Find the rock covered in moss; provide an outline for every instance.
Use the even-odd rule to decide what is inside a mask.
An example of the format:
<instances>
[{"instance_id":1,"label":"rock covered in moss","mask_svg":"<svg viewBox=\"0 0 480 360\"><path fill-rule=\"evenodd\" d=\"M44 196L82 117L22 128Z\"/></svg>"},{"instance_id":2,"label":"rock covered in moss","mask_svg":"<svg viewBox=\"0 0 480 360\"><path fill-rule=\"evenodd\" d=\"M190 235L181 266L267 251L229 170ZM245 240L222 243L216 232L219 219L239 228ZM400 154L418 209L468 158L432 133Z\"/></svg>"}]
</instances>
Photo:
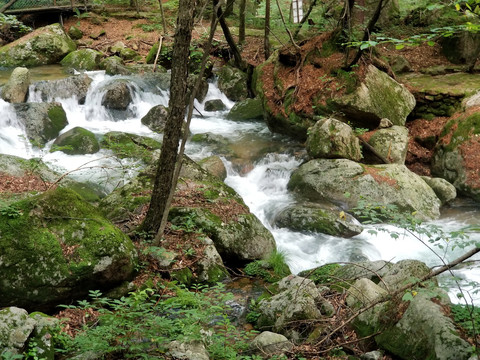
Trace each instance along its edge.
<instances>
[{"instance_id":1,"label":"rock covered in moss","mask_svg":"<svg viewBox=\"0 0 480 360\"><path fill-rule=\"evenodd\" d=\"M1 98L6 101L12 103L22 103L26 100L30 84L30 74L28 69L23 67L18 67L13 70L8 81L1 89Z\"/></svg>"},{"instance_id":2,"label":"rock covered in moss","mask_svg":"<svg viewBox=\"0 0 480 360\"><path fill-rule=\"evenodd\" d=\"M407 127L394 125L394 126L387 128L377 130L370 138L368 142L377 152L392 163L400 164L404 164L406 158L408 146L408 131Z\"/></svg>"},{"instance_id":3,"label":"rock covered in moss","mask_svg":"<svg viewBox=\"0 0 480 360\"><path fill-rule=\"evenodd\" d=\"M104 135L101 140L101 146L102 148L111 150L118 158L130 158L142 161L147 164L152 164L153 162L156 150L160 150L162 143L149 137L144 137L139 135L127 133L113 131L105 134Z\"/></svg>"},{"instance_id":4,"label":"rock covered in moss","mask_svg":"<svg viewBox=\"0 0 480 360\"><path fill-rule=\"evenodd\" d=\"M304 164L294 171L288 184L288 188L312 201L319 200L326 200L345 206L349 209L358 206L362 200L375 205L385 205L392 204L396 206L400 212L411 214L423 219L436 219L439 215L440 201L430 187L417 175L408 170L404 165L393 164L368 166L359 164L346 159L314 159Z\"/></svg>"},{"instance_id":5,"label":"rock covered in moss","mask_svg":"<svg viewBox=\"0 0 480 360\"><path fill-rule=\"evenodd\" d=\"M106 58L100 62L99 67L100 69L105 70L106 75L129 75L133 72L127 68L124 64L123 60L120 57L116 56L111 56L107 58Z\"/></svg>"},{"instance_id":6,"label":"rock covered in moss","mask_svg":"<svg viewBox=\"0 0 480 360\"><path fill-rule=\"evenodd\" d=\"M64 188L58 188L10 205L19 211L16 216L0 215L0 270L3 275L3 280L0 284L0 291L3 295L0 301L0 306L10 306L14 304L25 308L48 309L61 303L69 302L74 298L83 297L90 290L113 286L129 278L133 274L136 257L136 251L130 239L107 220L100 215L97 209L87 203L75 192Z\"/></svg>"},{"instance_id":7,"label":"rock covered in moss","mask_svg":"<svg viewBox=\"0 0 480 360\"><path fill-rule=\"evenodd\" d=\"M73 97L77 99L79 104L84 104L88 90L93 80L87 74L80 74L61 79L35 82L32 86L32 92L40 96L43 102L52 101L56 98L67 99Z\"/></svg>"},{"instance_id":8,"label":"rock covered in moss","mask_svg":"<svg viewBox=\"0 0 480 360\"><path fill-rule=\"evenodd\" d=\"M332 205L309 203L294 205L289 206L278 213L275 218L275 224L280 227L286 227L298 231L309 231L344 237L351 237L360 234L364 228L349 214L344 212L341 208Z\"/></svg>"},{"instance_id":9,"label":"rock covered in moss","mask_svg":"<svg viewBox=\"0 0 480 360\"><path fill-rule=\"evenodd\" d=\"M76 44L64 31L59 23L36 29L34 32L0 48L0 66L10 67L21 66L31 67L50 64L56 64L66 55L76 49Z\"/></svg>"},{"instance_id":10,"label":"rock covered in moss","mask_svg":"<svg viewBox=\"0 0 480 360\"><path fill-rule=\"evenodd\" d=\"M90 71L99 69L99 64L103 56L103 54L98 51L91 49L80 49L70 53L61 60L61 64L66 67L72 68L76 70L83 70Z\"/></svg>"},{"instance_id":11,"label":"rock covered in moss","mask_svg":"<svg viewBox=\"0 0 480 360\"><path fill-rule=\"evenodd\" d=\"M441 201L443 205L448 203L453 200L457 197L457 192L454 186L444 179L440 178L435 178L424 176L421 177L434 191L437 196Z\"/></svg>"},{"instance_id":12,"label":"rock covered in moss","mask_svg":"<svg viewBox=\"0 0 480 360\"><path fill-rule=\"evenodd\" d=\"M87 154L92 154L98 152L100 148L99 143L95 136L95 134L90 131L80 127L76 127L57 137L53 144L52 150L59 150L65 153L70 155Z\"/></svg>"},{"instance_id":13,"label":"rock covered in moss","mask_svg":"<svg viewBox=\"0 0 480 360\"><path fill-rule=\"evenodd\" d=\"M213 99L205 102L204 106L204 110L208 112L221 111L225 110L226 108L226 106L221 99Z\"/></svg>"},{"instance_id":14,"label":"rock covered in moss","mask_svg":"<svg viewBox=\"0 0 480 360\"><path fill-rule=\"evenodd\" d=\"M227 119L236 121L251 120L263 119L264 113L262 102L261 98L257 98L251 99L250 98L238 102L232 107L227 116Z\"/></svg>"},{"instance_id":15,"label":"rock covered in moss","mask_svg":"<svg viewBox=\"0 0 480 360\"><path fill-rule=\"evenodd\" d=\"M462 31L453 34L452 36L441 38L440 44L442 48L442 52L449 61L454 64L461 64L473 67L480 53L480 34L468 31Z\"/></svg>"},{"instance_id":16,"label":"rock covered in moss","mask_svg":"<svg viewBox=\"0 0 480 360\"><path fill-rule=\"evenodd\" d=\"M229 66L224 66L217 72L218 80L218 87L230 100L235 101L239 101L244 100L248 97L247 80L247 74L236 68Z\"/></svg>"},{"instance_id":17,"label":"rock covered in moss","mask_svg":"<svg viewBox=\"0 0 480 360\"><path fill-rule=\"evenodd\" d=\"M24 126L28 139L36 146L42 147L49 141L56 138L61 130L68 124L67 116L61 104L56 102L50 103L31 103L15 104L14 106L17 118Z\"/></svg>"},{"instance_id":18,"label":"rock covered in moss","mask_svg":"<svg viewBox=\"0 0 480 360\"><path fill-rule=\"evenodd\" d=\"M253 340L250 345L250 349L256 353L259 354L270 356L283 354L284 352L288 352L292 350L294 345L284 336L280 334L275 333L268 331L264 331L256 336Z\"/></svg>"},{"instance_id":19,"label":"rock covered in moss","mask_svg":"<svg viewBox=\"0 0 480 360\"><path fill-rule=\"evenodd\" d=\"M77 27L72 25L69 29L68 32L69 37L74 40L78 40L82 38L83 36L83 32Z\"/></svg>"},{"instance_id":20,"label":"rock covered in moss","mask_svg":"<svg viewBox=\"0 0 480 360\"><path fill-rule=\"evenodd\" d=\"M480 200L480 163L477 159L478 153L480 146L480 113L475 113L471 115L464 115L456 119L450 120L445 126L440 136L440 139L436 146L432 162L432 174L439 177L443 178L455 186L458 191L477 200Z\"/></svg>"},{"instance_id":21,"label":"rock covered in moss","mask_svg":"<svg viewBox=\"0 0 480 360\"><path fill-rule=\"evenodd\" d=\"M145 116L141 118L141 123L146 126L151 130L159 133L163 133L168 114L168 110L165 106L161 105L157 105L152 107Z\"/></svg>"},{"instance_id":22,"label":"rock covered in moss","mask_svg":"<svg viewBox=\"0 0 480 360\"><path fill-rule=\"evenodd\" d=\"M360 142L353 132L352 128L348 125L342 122L332 118L326 118L318 121L313 127L309 129L309 133L306 145L307 153L313 158L346 158L354 161L358 161L363 158L360 146Z\"/></svg>"},{"instance_id":23,"label":"rock covered in moss","mask_svg":"<svg viewBox=\"0 0 480 360\"><path fill-rule=\"evenodd\" d=\"M336 109L344 113L347 119L361 127L372 128L376 128L381 118L387 118L391 120L393 124L403 126L407 117L414 108L416 103L413 95L402 85L372 65L369 65L364 80L353 93L332 99L331 105Z\"/></svg>"}]
</instances>

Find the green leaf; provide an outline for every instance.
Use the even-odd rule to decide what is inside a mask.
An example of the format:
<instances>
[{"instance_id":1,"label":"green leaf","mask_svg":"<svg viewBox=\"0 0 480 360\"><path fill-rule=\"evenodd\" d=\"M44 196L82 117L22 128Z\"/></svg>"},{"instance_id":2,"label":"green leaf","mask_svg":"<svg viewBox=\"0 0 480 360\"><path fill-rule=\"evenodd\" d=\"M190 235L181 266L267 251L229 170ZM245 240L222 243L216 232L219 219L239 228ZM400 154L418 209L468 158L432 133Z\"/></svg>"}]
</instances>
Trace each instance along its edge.
<instances>
[{"instance_id":1,"label":"green leaf","mask_svg":"<svg viewBox=\"0 0 480 360\"><path fill-rule=\"evenodd\" d=\"M429 41L426 43L430 46L434 46L435 44L435 42L433 41Z\"/></svg>"},{"instance_id":2,"label":"green leaf","mask_svg":"<svg viewBox=\"0 0 480 360\"><path fill-rule=\"evenodd\" d=\"M409 301L413 300L413 294L411 292L407 292L403 295L402 300L405 301Z\"/></svg>"},{"instance_id":3,"label":"green leaf","mask_svg":"<svg viewBox=\"0 0 480 360\"><path fill-rule=\"evenodd\" d=\"M396 50L400 50L404 48L406 46L403 44L398 44L395 46Z\"/></svg>"},{"instance_id":4,"label":"green leaf","mask_svg":"<svg viewBox=\"0 0 480 360\"><path fill-rule=\"evenodd\" d=\"M371 46L367 43L364 43L360 45L360 50L364 50L370 47Z\"/></svg>"}]
</instances>

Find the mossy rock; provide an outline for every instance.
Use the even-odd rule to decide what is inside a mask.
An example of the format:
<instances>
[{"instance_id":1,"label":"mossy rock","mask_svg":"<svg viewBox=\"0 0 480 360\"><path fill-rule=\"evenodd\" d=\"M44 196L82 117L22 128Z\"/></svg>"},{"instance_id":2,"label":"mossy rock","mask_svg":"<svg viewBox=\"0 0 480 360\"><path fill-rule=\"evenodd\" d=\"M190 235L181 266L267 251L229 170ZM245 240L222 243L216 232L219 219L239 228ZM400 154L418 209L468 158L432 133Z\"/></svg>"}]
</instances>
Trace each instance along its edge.
<instances>
[{"instance_id":1,"label":"mossy rock","mask_svg":"<svg viewBox=\"0 0 480 360\"><path fill-rule=\"evenodd\" d=\"M141 59L137 52L132 49L128 48L123 48L125 49L121 49L119 54L122 59L127 60L135 60L137 61Z\"/></svg>"},{"instance_id":2,"label":"mossy rock","mask_svg":"<svg viewBox=\"0 0 480 360\"><path fill-rule=\"evenodd\" d=\"M66 35L61 25L57 23L45 27L39 28L27 36L21 38L0 48L0 66L9 67L23 66L28 67L32 67L57 63L66 55L71 52L76 50L76 43Z\"/></svg>"},{"instance_id":3,"label":"mossy rock","mask_svg":"<svg viewBox=\"0 0 480 360\"><path fill-rule=\"evenodd\" d=\"M100 147L99 143L95 136L95 134L90 131L80 127L76 127L59 136L53 143L51 151L61 151L69 155L87 154L91 154L95 153L99 151Z\"/></svg>"},{"instance_id":4,"label":"mossy rock","mask_svg":"<svg viewBox=\"0 0 480 360\"><path fill-rule=\"evenodd\" d=\"M165 44L162 44L162 48L160 52L158 60L158 64L168 69L171 68L171 63L173 52L173 48ZM157 43L152 46L145 59L146 64L153 64L155 60L157 52L158 52L158 43Z\"/></svg>"},{"instance_id":5,"label":"mossy rock","mask_svg":"<svg viewBox=\"0 0 480 360\"><path fill-rule=\"evenodd\" d=\"M227 119L232 120L238 121L251 120L256 120L263 119L264 113L262 101L259 97L254 99L246 99L242 101L237 102L232 108L227 115Z\"/></svg>"},{"instance_id":6,"label":"mossy rock","mask_svg":"<svg viewBox=\"0 0 480 360\"><path fill-rule=\"evenodd\" d=\"M228 66L224 66L217 72L218 80L218 87L230 100L235 101L239 101L244 100L248 97L247 78L247 74L238 69Z\"/></svg>"},{"instance_id":7,"label":"mossy rock","mask_svg":"<svg viewBox=\"0 0 480 360\"><path fill-rule=\"evenodd\" d=\"M151 138L128 133L118 132L107 132L102 138L100 143L102 148L111 150L118 158L130 158L142 160L145 164L151 164L154 159L154 152L161 149L162 143Z\"/></svg>"},{"instance_id":8,"label":"mossy rock","mask_svg":"<svg viewBox=\"0 0 480 360\"><path fill-rule=\"evenodd\" d=\"M71 26L68 31L68 35L69 35L71 39L76 40L78 40L82 38L83 36L83 32L79 28L75 26Z\"/></svg>"},{"instance_id":9,"label":"mossy rock","mask_svg":"<svg viewBox=\"0 0 480 360\"><path fill-rule=\"evenodd\" d=\"M0 306L18 305L27 308L47 310L61 303L69 302L74 298L84 297L89 290L110 287L132 276L136 259L136 252L131 240L106 219L93 207L87 203L74 191L63 188L58 188L37 196L9 205L18 210L15 216L0 215L0 270L4 279L0 285L0 290L3 295L0 301Z\"/></svg>"},{"instance_id":10,"label":"mossy rock","mask_svg":"<svg viewBox=\"0 0 480 360\"><path fill-rule=\"evenodd\" d=\"M101 61L99 65L99 68L105 71L107 75L129 75L133 72L130 69L125 66L123 61L121 57L115 56L111 56Z\"/></svg>"}]
</instances>

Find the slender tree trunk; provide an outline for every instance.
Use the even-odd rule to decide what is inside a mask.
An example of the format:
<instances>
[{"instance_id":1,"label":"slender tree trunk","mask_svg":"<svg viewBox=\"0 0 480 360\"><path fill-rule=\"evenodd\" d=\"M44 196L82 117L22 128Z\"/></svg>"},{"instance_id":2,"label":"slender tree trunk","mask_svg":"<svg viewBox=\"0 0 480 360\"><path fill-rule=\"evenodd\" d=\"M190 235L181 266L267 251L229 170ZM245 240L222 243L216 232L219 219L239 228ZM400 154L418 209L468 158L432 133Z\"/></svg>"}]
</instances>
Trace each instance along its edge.
<instances>
[{"instance_id":1,"label":"slender tree trunk","mask_svg":"<svg viewBox=\"0 0 480 360\"><path fill-rule=\"evenodd\" d=\"M242 44L245 42L245 20L246 4L246 0L240 0L239 9L239 43Z\"/></svg>"},{"instance_id":2,"label":"slender tree trunk","mask_svg":"<svg viewBox=\"0 0 480 360\"><path fill-rule=\"evenodd\" d=\"M158 0L162 22L162 34L165 35L167 33L166 22L164 14L163 5L162 0Z\"/></svg>"},{"instance_id":3,"label":"slender tree trunk","mask_svg":"<svg viewBox=\"0 0 480 360\"><path fill-rule=\"evenodd\" d=\"M5 11L14 4L17 0L12 0L10 1L1 8L0 9L0 13L3 13Z\"/></svg>"},{"instance_id":4,"label":"slender tree trunk","mask_svg":"<svg viewBox=\"0 0 480 360\"><path fill-rule=\"evenodd\" d=\"M244 71L246 70L246 65L242 59L240 52L231 33L227 24L225 20L224 14L218 0L213 0L214 9L216 9L216 14L223 32L226 40L233 54L234 58L235 66L240 69Z\"/></svg>"},{"instance_id":5,"label":"slender tree trunk","mask_svg":"<svg viewBox=\"0 0 480 360\"><path fill-rule=\"evenodd\" d=\"M270 56L270 45L269 41L270 25L270 0L265 0L265 25L264 40L264 44L265 60L269 58Z\"/></svg>"},{"instance_id":6,"label":"slender tree trunk","mask_svg":"<svg viewBox=\"0 0 480 360\"><path fill-rule=\"evenodd\" d=\"M195 0L180 0L179 4L172 59L172 64L170 94L168 113L161 152L154 183L150 205L143 226L143 230L157 233L160 227L163 215L169 211L167 205L170 192L172 190L175 167L178 156L178 148L182 133L182 128L184 121L187 103L187 92L188 58L190 42L191 41L195 6Z\"/></svg>"},{"instance_id":7,"label":"slender tree trunk","mask_svg":"<svg viewBox=\"0 0 480 360\"><path fill-rule=\"evenodd\" d=\"M317 0L313 0L310 4L310 5L307 11L299 23L293 35L295 39L297 37L303 25L307 20L309 17L311 12L315 6L317 2Z\"/></svg>"}]
</instances>

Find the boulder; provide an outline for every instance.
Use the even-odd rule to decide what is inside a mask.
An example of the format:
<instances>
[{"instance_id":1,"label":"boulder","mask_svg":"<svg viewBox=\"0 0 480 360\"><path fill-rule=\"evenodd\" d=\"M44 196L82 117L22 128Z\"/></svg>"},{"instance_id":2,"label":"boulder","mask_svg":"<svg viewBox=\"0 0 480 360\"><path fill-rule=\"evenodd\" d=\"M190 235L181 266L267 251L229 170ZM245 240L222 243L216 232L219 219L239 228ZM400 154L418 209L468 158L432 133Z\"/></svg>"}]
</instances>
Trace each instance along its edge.
<instances>
[{"instance_id":1,"label":"boulder","mask_svg":"<svg viewBox=\"0 0 480 360\"><path fill-rule=\"evenodd\" d=\"M78 40L82 38L83 36L83 32L79 28L75 26L71 26L68 31L68 34L70 38L74 40Z\"/></svg>"},{"instance_id":2,"label":"boulder","mask_svg":"<svg viewBox=\"0 0 480 360\"><path fill-rule=\"evenodd\" d=\"M121 42L122 41L118 41L113 44L113 45L109 47L109 50L112 54L119 55L122 50L126 48L126 47L125 43Z\"/></svg>"},{"instance_id":3,"label":"boulder","mask_svg":"<svg viewBox=\"0 0 480 360\"><path fill-rule=\"evenodd\" d=\"M111 287L130 278L133 273L136 259L136 251L130 239L117 228L98 213L97 209L87 203L74 191L63 188L59 188L9 205L19 210L14 218L4 215L0 216L0 272L4 275L0 287L0 291L3 295L0 300L0 307L16 305L29 309L48 310L61 303L68 303L77 298L85 297L89 290Z\"/></svg>"},{"instance_id":4,"label":"boulder","mask_svg":"<svg viewBox=\"0 0 480 360\"><path fill-rule=\"evenodd\" d=\"M221 111L222 111L226 110L226 106L221 99L212 99L214 100L209 100L205 102L204 106L204 110L208 112Z\"/></svg>"},{"instance_id":5,"label":"boulder","mask_svg":"<svg viewBox=\"0 0 480 360\"><path fill-rule=\"evenodd\" d=\"M84 104L90 86L93 80L86 74L81 74L79 75L71 76L63 79L35 82L32 86L32 93L39 95L42 101L53 101L57 98L64 99L75 97L78 101L79 104Z\"/></svg>"},{"instance_id":6,"label":"boulder","mask_svg":"<svg viewBox=\"0 0 480 360\"><path fill-rule=\"evenodd\" d=\"M214 285L228 278L228 272L224 265L221 257L216 249L213 241L209 238L205 238L202 242L206 245L202 256L199 261L195 265L195 269L196 277L195 282L199 282Z\"/></svg>"},{"instance_id":7,"label":"boulder","mask_svg":"<svg viewBox=\"0 0 480 360\"><path fill-rule=\"evenodd\" d=\"M274 355L279 355L292 350L294 345L283 335L275 333L268 331L264 331L258 335L254 338L250 344L250 350L258 354L265 355L270 357Z\"/></svg>"},{"instance_id":8,"label":"boulder","mask_svg":"<svg viewBox=\"0 0 480 360\"><path fill-rule=\"evenodd\" d=\"M238 102L231 108L227 116L227 119L236 121L251 120L263 119L264 113L262 102L261 98L257 98L251 99L250 98Z\"/></svg>"},{"instance_id":9,"label":"boulder","mask_svg":"<svg viewBox=\"0 0 480 360\"><path fill-rule=\"evenodd\" d=\"M400 164L404 165L406 157L409 137L408 136L408 129L403 126L394 125L394 126L387 128L377 130L370 138L368 142L377 152L392 163Z\"/></svg>"},{"instance_id":10,"label":"boulder","mask_svg":"<svg viewBox=\"0 0 480 360\"><path fill-rule=\"evenodd\" d=\"M211 174L217 177L221 180L223 181L226 179L227 175L227 171L225 166L223 162L219 156L214 155L203 159L198 162L200 166Z\"/></svg>"},{"instance_id":11,"label":"boulder","mask_svg":"<svg viewBox=\"0 0 480 360\"><path fill-rule=\"evenodd\" d=\"M449 316L446 315L441 305L431 299L432 295L427 292L419 291L418 294L411 299L407 308L399 321L392 317L386 318L388 324L379 335L375 337L376 342L379 346L402 359L427 359L448 360L452 359L465 360L469 359L472 354L472 347L461 336Z\"/></svg>"},{"instance_id":12,"label":"boulder","mask_svg":"<svg viewBox=\"0 0 480 360\"><path fill-rule=\"evenodd\" d=\"M124 111L126 110L132 101L132 95L129 87L125 81L119 80L120 81L115 81L107 85L104 89L105 92L102 98L102 105L109 109Z\"/></svg>"},{"instance_id":13,"label":"boulder","mask_svg":"<svg viewBox=\"0 0 480 360\"><path fill-rule=\"evenodd\" d=\"M451 36L447 37L442 37L440 43L442 48L442 52L449 61L455 64L462 64L473 67L480 53L480 34L468 31L463 31L461 32L455 33Z\"/></svg>"},{"instance_id":14,"label":"boulder","mask_svg":"<svg viewBox=\"0 0 480 360\"><path fill-rule=\"evenodd\" d=\"M26 101L30 84L30 74L28 69L23 67L16 67L13 71L8 81L1 89L1 98L7 102L14 103L22 103Z\"/></svg>"},{"instance_id":15,"label":"boulder","mask_svg":"<svg viewBox=\"0 0 480 360\"><path fill-rule=\"evenodd\" d=\"M54 102L50 103L33 103L15 104L14 106L17 118L24 126L28 139L36 146L42 147L49 141L56 138L61 130L68 124L67 116L61 104L59 103Z\"/></svg>"},{"instance_id":16,"label":"boulder","mask_svg":"<svg viewBox=\"0 0 480 360\"><path fill-rule=\"evenodd\" d=\"M156 157L156 151L161 149L162 143L149 137L145 137L134 134L119 132L108 132L101 138L101 148L110 150L119 158L129 158L137 160L141 160L146 164L153 164Z\"/></svg>"},{"instance_id":17,"label":"boulder","mask_svg":"<svg viewBox=\"0 0 480 360\"><path fill-rule=\"evenodd\" d=\"M124 64L123 60L120 57L116 56L111 56L107 58L106 58L100 62L99 67L100 69L105 70L106 75L129 75L133 72L127 68Z\"/></svg>"},{"instance_id":18,"label":"boulder","mask_svg":"<svg viewBox=\"0 0 480 360\"><path fill-rule=\"evenodd\" d=\"M161 105L156 105L150 109L146 115L141 119L141 123L146 126L151 130L158 133L163 133L168 114L168 110L165 106Z\"/></svg>"},{"instance_id":19,"label":"boulder","mask_svg":"<svg viewBox=\"0 0 480 360\"><path fill-rule=\"evenodd\" d=\"M63 66L75 69L76 70L81 71L83 70L90 71L99 69L99 64L103 56L101 52L91 49L81 49L72 52L65 56L60 62Z\"/></svg>"},{"instance_id":20,"label":"boulder","mask_svg":"<svg viewBox=\"0 0 480 360\"><path fill-rule=\"evenodd\" d=\"M40 28L25 36L0 48L0 66L9 67L21 66L30 67L58 63L65 55L77 49L74 41L69 38L64 31L61 25L57 23Z\"/></svg>"},{"instance_id":21,"label":"boulder","mask_svg":"<svg viewBox=\"0 0 480 360\"><path fill-rule=\"evenodd\" d=\"M69 155L90 154L98 152L100 148L99 143L95 136L95 134L90 131L80 127L76 127L57 137L52 146L52 151L56 151L59 150Z\"/></svg>"},{"instance_id":22,"label":"boulder","mask_svg":"<svg viewBox=\"0 0 480 360\"><path fill-rule=\"evenodd\" d=\"M394 125L405 126L406 119L415 106L416 101L413 95L402 85L397 82L389 76L372 65L368 65L364 80L353 93L348 94L338 97L332 99L331 106L337 110L345 114L346 118L358 127L367 128L376 128L382 118L387 118L391 120Z\"/></svg>"},{"instance_id":23,"label":"boulder","mask_svg":"<svg viewBox=\"0 0 480 360\"><path fill-rule=\"evenodd\" d=\"M432 175L440 177L454 185L459 192L480 201L480 162L478 157L480 146L480 113L474 113L471 115L466 114L454 119L450 120L443 129L433 155L431 170Z\"/></svg>"},{"instance_id":24,"label":"boulder","mask_svg":"<svg viewBox=\"0 0 480 360\"><path fill-rule=\"evenodd\" d=\"M389 63L392 69L395 74L400 74L410 72L412 71L412 66L404 56L398 55L400 56L396 56L389 60Z\"/></svg>"},{"instance_id":25,"label":"boulder","mask_svg":"<svg viewBox=\"0 0 480 360\"><path fill-rule=\"evenodd\" d=\"M124 48L119 51L119 56L124 60L136 60L140 58L139 54L134 50L127 47Z\"/></svg>"},{"instance_id":26,"label":"boulder","mask_svg":"<svg viewBox=\"0 0 480 360\"><path fill-rule=\"evenodd\" d=\"M218 80L218 87L230 100L235 101L239 101L244 100L248 97L247 78L247 74L236 68L229 66L224 66L217 72Z\"/></svg>"},{"instance_id":27,"label":"boulder","mask_svg":"<svg viewBox=\"0 0 480 360\"><path fill-rule=\"evenodd\" d=\"M318 121L313 127L309 129L309 133L306 145L307 152L311 158L346 158L354 161L358 161L362 159L362 155L359 141L353 132L352 128L348 125L342 122L332 118L326 118Z\"/></svg>"},{"instance_id":28,"label":"boulder","mask_svg":"<svg viewBox=\"0 0 480 360\"><path fill-rule=\"evenodd\" d=\"M270 329L281 334L291 335L290 328L294 327L297 322L304 320L308 320L313 322L320 319L324 316L332 316L334 312L332 305L324 299L313 281L297 276L291 275L281 280L278 284L278 293L269 298L261 300L258 307L260 314L257 322L258 328Z\"/></svg>"},{"instance_id":29,"label":"boulder","mask_svg":"<svg viewBox=\"0 0 480 360\"><path fill-rule=\"evenodd\" d=\"M386 205L391 204L396 206L399 212L412 214L422 219L436 219L439 215L440 201L430 187L420 177L409 170L403 165L396 164L378 165L362 165L346 159L314 159L302 165L294 171L288 184L289 189L312 201L325 200L341 205L348 210L358 206L362 201L375 205Z\"/></svg>"},{"instance_id":30,"label":"boulder","mask_svg":"<svg viewBox=\"0 0 480 360\"><path fill-rule=\"evenodd\" d=\"M209 87L209 83L207 81L204 76L200 81L199 86L196 93L195 99L199 101L199 102L203 102L205 99L208 92ZM188 76L187 83L187 94L189 98L191 93L197 81L199 75L197 74L191 74Z\"/></svg>"},{"instance_id":31,"label":"boulder","mask_svg":"<svg viewBox=\"0 0 480 360\"><path fill-rule=\"evenodd\" d=\"M440 178L434 178L426 176L422 176L422 179L433 189L435 193L442 203L444 205L455 199L457 195L457 192L454 186L444 179Z\"/></svg>"},{"instance_id":32,"label":"boulder","mask_svg":"<svg viewBox=\"0 0 480 360\"><path fill-rule=\"evenodd\" d=\"M351 215L346 213L340 208L333 205L309 203L302 203L304 204L291 205L280 211L276 216L274 220L275 225L279 227L284 227L298 231L309 231L344 237L351 237L357 235L362 232L363 228Z\"/></svg>"}]
</instances>

